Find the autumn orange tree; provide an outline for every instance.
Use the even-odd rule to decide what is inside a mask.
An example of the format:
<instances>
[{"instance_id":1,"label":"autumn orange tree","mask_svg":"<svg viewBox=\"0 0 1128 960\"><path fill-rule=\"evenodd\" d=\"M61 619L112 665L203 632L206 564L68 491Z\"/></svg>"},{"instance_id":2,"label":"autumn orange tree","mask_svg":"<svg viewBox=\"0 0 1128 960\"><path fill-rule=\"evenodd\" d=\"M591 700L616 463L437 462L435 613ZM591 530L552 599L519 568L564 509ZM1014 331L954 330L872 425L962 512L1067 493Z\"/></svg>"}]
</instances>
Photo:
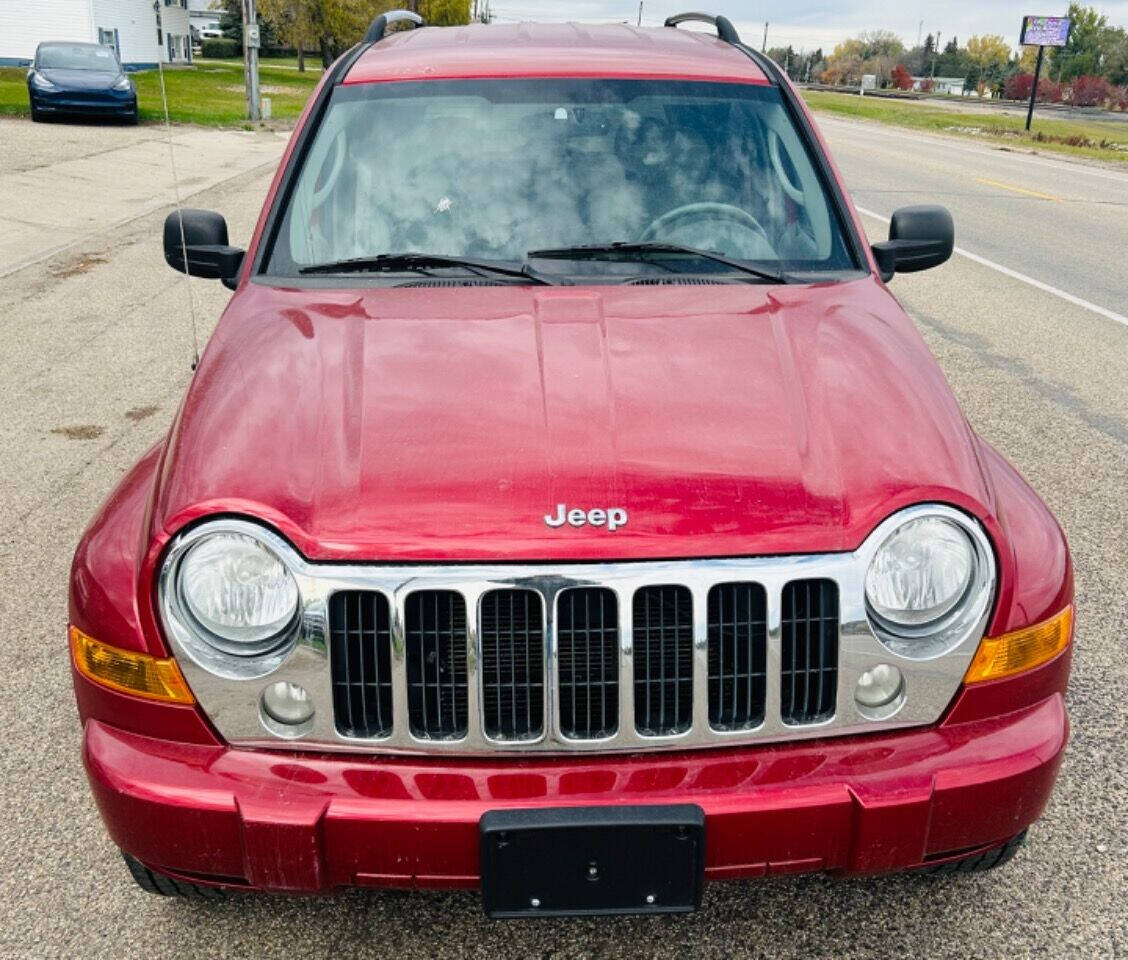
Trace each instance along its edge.
<instances>
[{"instance_id":1,"label":"autumn orange tree","mask_svg":"<svg viewBox=\"0 0 1128 960\"><path fill-rule=\"evenodd\" d=\"M468 24L470 20L470 0L257 0L261 16L272 24L275 35L287 45L298 50L299 69L304 69L304 52L312 47L318 49L324 66L328 66L339 53L360 39L373 19L380 14L396 8L408 7L418 12L431 24L440 25Z\"/></svg>"}]
</instances>

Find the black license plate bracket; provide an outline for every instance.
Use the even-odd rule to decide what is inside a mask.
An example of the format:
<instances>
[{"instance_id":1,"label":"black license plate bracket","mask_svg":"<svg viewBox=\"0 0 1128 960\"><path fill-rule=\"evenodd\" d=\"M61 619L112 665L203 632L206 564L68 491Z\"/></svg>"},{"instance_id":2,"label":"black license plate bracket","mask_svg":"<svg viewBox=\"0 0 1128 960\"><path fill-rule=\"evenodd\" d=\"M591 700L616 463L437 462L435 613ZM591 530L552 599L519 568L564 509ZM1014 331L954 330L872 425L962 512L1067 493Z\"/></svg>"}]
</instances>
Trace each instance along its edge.
<instances>
[{"instance_id":1,"label":"black license plate bracket","mask_svg":"<svg viewBox=\"0 0 1128 960\"><path fill-rule=\"evenodd\" d=\"M697 805L642 805L634 806L556 808L489 811L480 820L480 864L483 905L487 914L494 918L641 913L685 913L699 909L704 885L704 811Z\"/></svg>"}]
</instances>

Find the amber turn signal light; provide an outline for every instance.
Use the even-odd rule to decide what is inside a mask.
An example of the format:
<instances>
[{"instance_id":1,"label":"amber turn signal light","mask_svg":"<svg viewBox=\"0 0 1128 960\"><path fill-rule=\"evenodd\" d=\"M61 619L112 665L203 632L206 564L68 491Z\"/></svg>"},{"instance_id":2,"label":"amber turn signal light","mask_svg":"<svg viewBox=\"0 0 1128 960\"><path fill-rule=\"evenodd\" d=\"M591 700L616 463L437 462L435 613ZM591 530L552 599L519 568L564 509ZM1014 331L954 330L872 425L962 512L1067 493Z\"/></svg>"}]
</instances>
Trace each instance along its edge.
<instances>
[{"instance_id":1,"label":"amber turn signal light","mask_svg":"<svg viewBox=\"0 0 1128 960\"><path fill-rule=\"evenodd\" d=\"M79 672L100 685L131 695L167 702L190 704L196 702L176 662L171 659L161 659L105 644L85 634L72 625L68 630L74 662Z\"/></svg>"},{"instance_id":2,"label":"amber turn signal light","mask_svg":"<svg viewBox=\"0 0 1128 960\"><path fill-rule=\"evenodd\" d=\"M1064 649L1070 640L1074 607L1070 605L1053 617L1038 624L994 638L984 638L965 676L965 682L969 684L1002 678L1031 669L1048 661Z\"/></svg>"}]
</instances>

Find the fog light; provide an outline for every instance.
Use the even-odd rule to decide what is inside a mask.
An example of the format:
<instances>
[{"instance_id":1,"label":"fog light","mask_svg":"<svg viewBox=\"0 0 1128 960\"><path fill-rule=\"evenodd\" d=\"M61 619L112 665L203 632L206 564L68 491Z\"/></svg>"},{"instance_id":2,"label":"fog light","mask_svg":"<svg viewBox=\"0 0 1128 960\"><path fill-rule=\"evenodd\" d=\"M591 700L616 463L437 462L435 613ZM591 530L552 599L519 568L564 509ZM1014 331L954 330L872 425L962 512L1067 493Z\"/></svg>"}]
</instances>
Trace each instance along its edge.
<instances>
[{"instance_id":1,"label":"fog light","mask_svg":"<svg viewBox=\"0 0 1128 960\"><path fill-rule=\"evenodd\" d=\"M883 663L877 665L862 673L858 681L855 692L855 698L860 706L870 709L878 709L892 703L901 695L903 688L903 677L901 671L895 666Z\"/></svg>"},{"instance_id":2,"label":"fog light","mask_svg":"<svg viewBox=\"0 0 1128 960\"><path fill-rule=\"evenodd\" d=\"M307 691L302 686L289 682L280 681L267 686L262 693L262 707L265 714L277 723L289 726L298 726L309 722L314 714L314 705Z\"/></svg>"}]
</instances>

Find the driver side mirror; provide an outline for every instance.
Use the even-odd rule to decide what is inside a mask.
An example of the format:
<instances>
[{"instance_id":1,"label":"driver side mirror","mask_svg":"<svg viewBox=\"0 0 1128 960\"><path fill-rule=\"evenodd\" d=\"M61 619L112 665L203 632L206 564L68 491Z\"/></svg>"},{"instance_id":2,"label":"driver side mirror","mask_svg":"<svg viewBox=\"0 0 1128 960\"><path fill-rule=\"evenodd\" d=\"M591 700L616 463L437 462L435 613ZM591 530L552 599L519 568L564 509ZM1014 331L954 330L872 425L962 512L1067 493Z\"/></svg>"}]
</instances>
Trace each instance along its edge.
<instances>
[{"instance_id":1,"label":"driver side mirror","mask_svg":"<svg viewBox=\"0 0 1128 960\"><path fill-rule=\"evenodd\" d=\"M169 266L192 276L221 280L230 290L235 288L244 257L245 250L228 245L228 230L224 217L216 212L194 209L185 209L171 213L166 219L163 232L164 257Z\"/></svg>"},{"instance_id":2,"label":"driver side mirror","mask_svg":"<svg viewBox=\"0 0 1128 960\"><path fill-rule=\"evenodd\" d=\"M887 284L897 272L915 272L938 266L950 259L954 246L954 225L951 215L945 207L931 205L902 207L894 212L890 224L888 241L872 244L872 250L883 280Z\"/></svg>"}]
</instances>

